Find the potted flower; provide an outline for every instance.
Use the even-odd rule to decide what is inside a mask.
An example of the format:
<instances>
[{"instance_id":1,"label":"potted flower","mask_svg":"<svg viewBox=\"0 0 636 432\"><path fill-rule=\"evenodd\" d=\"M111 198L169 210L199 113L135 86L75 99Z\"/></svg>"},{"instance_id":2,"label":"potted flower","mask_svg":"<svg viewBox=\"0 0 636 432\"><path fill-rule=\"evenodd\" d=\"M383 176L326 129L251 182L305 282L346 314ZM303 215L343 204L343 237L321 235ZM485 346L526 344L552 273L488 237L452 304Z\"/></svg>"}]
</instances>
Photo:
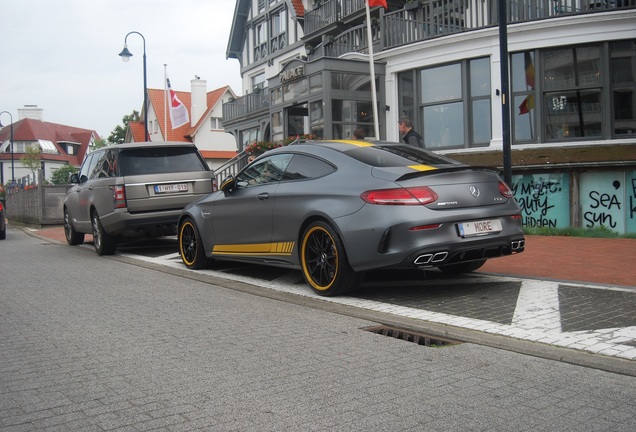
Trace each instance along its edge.
<instances>
[{"instance_id":1,"label":"potted flower","mask_svg":"<svg viewBox=\"0 0 636 432\"><path fill-rule=\"evenodd\" d=\"M281 143L277 143L270 141L256 141L245 148L245 153L252 155L259 155L265 152L274 148L281 147L282 145Z\"/></svg>"},{"instance_id":2,"label":"potted flower","mask_svg":"<svg viewBox=\"0 0 636 432\"><path fill-rule=\"evenodd\" d=\"M300 141L306 141L313 140L317 139L317 136L313 134L301 134L299 135L291 135L286 138L283 142L283 145L288 145L297 140Z\"/></svg>"}]
</instances>

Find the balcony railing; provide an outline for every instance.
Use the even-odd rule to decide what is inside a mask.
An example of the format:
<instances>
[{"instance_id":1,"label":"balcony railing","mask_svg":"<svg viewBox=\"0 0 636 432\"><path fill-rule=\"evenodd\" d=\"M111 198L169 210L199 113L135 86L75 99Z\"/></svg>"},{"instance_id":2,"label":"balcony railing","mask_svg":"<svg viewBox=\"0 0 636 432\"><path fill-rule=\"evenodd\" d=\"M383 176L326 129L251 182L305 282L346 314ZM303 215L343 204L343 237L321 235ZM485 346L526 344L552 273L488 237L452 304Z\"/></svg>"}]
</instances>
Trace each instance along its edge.
<instances>
[{"instance_id":1,"label":"balcony railing","mask_svg":"<svg viewBox=\"0 0 636 432\"><path fill-rule=\"evenodd\" d=\"M233 119L239 118L258 111L269 108L269 98L267 89L259 89L259 91L245 95L234 100L223 104L223 122L231 121Z\"/></svg>"},{"instance_id":2,"label":"balcony railing","mask_svg":"<svg viewBox=\"0 0 636 432\"><path fill-rule=\"evenodd\" d=\"M373 45L376 52L414 43L444 35L475 30L498 25L498 0L415 0L416 8L406 8L387 13L380 7L372 20ZM337 22L349 19L350 28L337 35L323 37L324 45L309 55L309 61L322 56L337 57L349 52L368 52L368 45L364 14L358 13L365 8L365 0L323 0L319 6L305 14L304 27L305 35L314 33ZM519 0L515 2L508 2L507 19L511 24L536 20L558 18L569 15L590 14L628 8L636 8L636 0ZM261 110L268 108L269 104L267 88L259 93L249 94L223 105L223 122L247 116Z\"/></svg>"},{"instance_id":3,"label":"balcony railing","mask_svg":"<svg viewBox=\"0 0 636 432\"><path fill-rule=\"evenodd\" d=\"M328 57L338 57L346 53L355 52L364 52L368 51L368 37L366 23L352 28L340 34L337 38L329 39L325 42L324 55ZM379 28L378 26L372 26L372 35L374 50L378 47L381 42Z\"/></svg>"},{"instance_id":4,"label":"balcony railing","mask_svg":"<svg viewBox=\"0 0 636 432\"><path fill-rule=\"evenodd\" d=\"M342 21L345 18L365 9L365 0L324 0L312 10L306 12L304 16L304 33L307 35L317 31L334 23Z\"/></svg>"}]
</instances>

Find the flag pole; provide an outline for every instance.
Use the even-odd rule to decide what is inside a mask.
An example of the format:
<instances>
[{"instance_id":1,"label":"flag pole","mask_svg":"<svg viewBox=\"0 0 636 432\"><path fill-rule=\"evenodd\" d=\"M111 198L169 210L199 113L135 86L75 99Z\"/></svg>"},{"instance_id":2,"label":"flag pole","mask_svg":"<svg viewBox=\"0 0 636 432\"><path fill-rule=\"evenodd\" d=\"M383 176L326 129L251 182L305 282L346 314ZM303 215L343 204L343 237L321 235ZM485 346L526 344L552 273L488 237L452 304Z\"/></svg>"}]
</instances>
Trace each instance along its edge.
<instances>
[{"instance_id":1,"label":"flag pole","mask_svg":"<svg viewBox=\"0 0 636 432\"><path fill-rule=\"evenodd\" d=\"M167 86L167 64L164 64L164 120L164 141L168 141L168 135L167 116L169 104L169 100Z\"/></svg>"},{"instance_id":2,"label":"flag pole","mask_svg":"<svg viewBox=\"0 0 636 432\"><path fill-rule=\"evenodd\" d=\"M377 97L376 86L376 79L374 63L373 45L371 23L369 1L365 0L366 17L367 25L367 33L369 53L369 65L371 82L372 102L375 138L379 140L380 138L378 119Z\"/></svg>"}]
</instances>

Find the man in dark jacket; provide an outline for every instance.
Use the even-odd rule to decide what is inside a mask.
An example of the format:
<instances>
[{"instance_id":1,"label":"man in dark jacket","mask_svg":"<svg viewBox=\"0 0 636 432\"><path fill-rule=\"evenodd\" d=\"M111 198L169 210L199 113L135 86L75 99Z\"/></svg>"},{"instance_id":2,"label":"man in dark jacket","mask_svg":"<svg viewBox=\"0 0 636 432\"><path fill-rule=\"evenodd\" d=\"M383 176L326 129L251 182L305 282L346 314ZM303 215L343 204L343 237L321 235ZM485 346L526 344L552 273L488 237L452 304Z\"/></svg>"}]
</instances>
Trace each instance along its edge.
<instances>
[{"instance_id":1,"label":"man in dark jacket","mask_svg":"<svg viewBox=\"0 0 636 432\"><path fill-rule=\"evenodd\" d=\"M398 121L399 125L399 131L402 136L402 140L406 143L413 146L421 148L425 148L422 136L413 129L413 124L409 117L403 117Z\"/></svg>"}]
</instances>

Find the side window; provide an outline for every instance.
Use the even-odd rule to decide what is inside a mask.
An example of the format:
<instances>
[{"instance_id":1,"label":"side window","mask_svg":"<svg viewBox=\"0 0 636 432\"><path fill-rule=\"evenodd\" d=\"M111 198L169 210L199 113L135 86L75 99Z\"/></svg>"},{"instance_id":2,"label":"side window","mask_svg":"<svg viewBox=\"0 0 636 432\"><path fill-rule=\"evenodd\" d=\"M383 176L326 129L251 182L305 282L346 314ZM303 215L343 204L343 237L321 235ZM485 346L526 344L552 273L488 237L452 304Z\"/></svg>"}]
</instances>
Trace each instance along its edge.
<instances>
[{"instance_id":1,"label":"side window","mask_svg":"<svg viewBox=\"0 0 636 432\"><path fill-rule=\"evenodd\" d=\"M104 152L97 164L96 171L97 169L97 178L113 177L118 176L117 172L116 151L113 149Z\"/></svg>"},{"instance_id":2,"label":"side window","mask_svg":"<svg viewBox=\"0 0 636 432\"><path fill-rule=\"evenodd\" d=\"M95 155L94 154L90 154L88 155L87 155L85 160L83 164L82 165L80 172L80 183L86 182L88 179L89 172L90 166Z\"/></svg>"},{"instance_id":3,"label":"side window","mask_svg":"<svg viewBox=\"0 0 636 432\"><path fill-rule=\"evenodd\" d=\"M322 160L310 156L298 154L294 156L290 163L287 166L284 173L283 180L297 180L317 178L327 175L335 171L335 168L330 164Z\"/></svg>"},{"instance_id":4,"label":"side window","mask_svg":"<svg viewBox=\"0 0 636 432\"><path fill-rule=\"evenodd\" d=\"M292 154L279 154L258 161L247 166L248 167L237 176L237 184L246 187L279 181L283 179L286 168L293 156Z\"/></svg>"},{"instance_id":5,"label":"side window","mask_svg":"<svg viewBox=\"0 0 636 432\"><path fill-rule=\"evenodd\" d=\"M104 152L100 151L95 153L91 161L88 170L89 168L89 179L94 179L99 177L99 164L101 160L102 160L104 156Z\"/></svg>"}]
</instances>

